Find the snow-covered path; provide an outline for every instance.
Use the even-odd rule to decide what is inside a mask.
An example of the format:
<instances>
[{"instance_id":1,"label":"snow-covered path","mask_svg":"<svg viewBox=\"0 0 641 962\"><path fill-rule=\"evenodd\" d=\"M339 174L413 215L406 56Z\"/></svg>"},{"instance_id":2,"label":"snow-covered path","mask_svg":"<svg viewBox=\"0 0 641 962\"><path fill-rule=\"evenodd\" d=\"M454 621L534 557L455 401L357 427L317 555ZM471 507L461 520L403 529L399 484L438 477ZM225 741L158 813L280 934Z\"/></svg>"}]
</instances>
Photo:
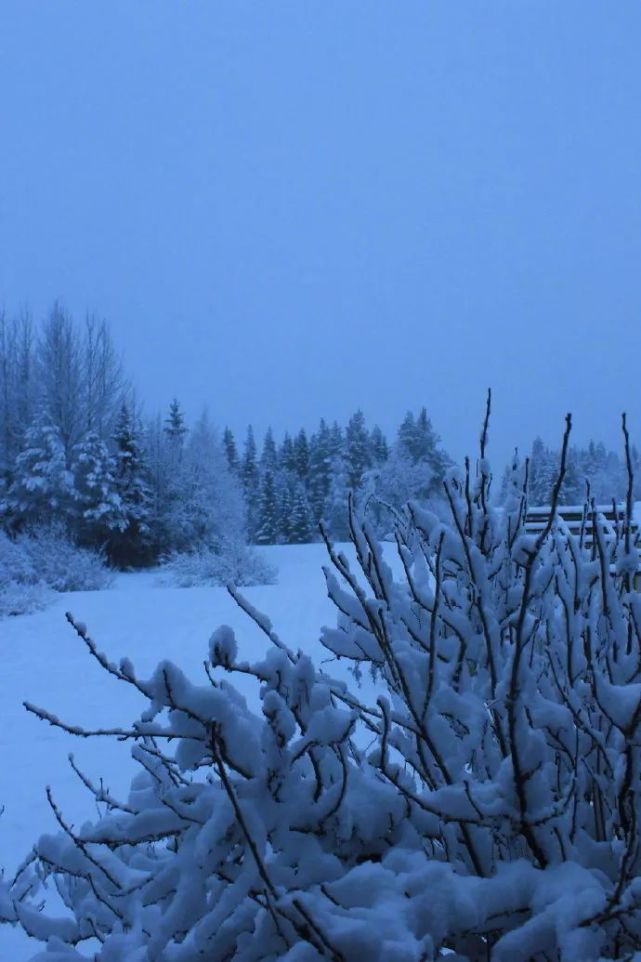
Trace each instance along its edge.
<instances>
[{"instance_id":1,"label":"snow-covered path","mask_svg":"<svg viewBox=\"0 0 641 962\"><path fill-rule=\"evenodd\" d=\"M164 657L175 661L195 679L202 674L208 640L214 628L223 623L231 625L237 634L241 656L254 657L266 649L267 639L222 588L159 588L153 573L119 575L111 590L60 595L49 609L38 613L0 621L0 803L6 808L0 822L0 865L12 871L39 835L57 828L44 794L48 784L70 820L78 825L95 814L90 798L67 763L67 755L72 751L79 766L97 781L101 776L114 794L125 794L133 771L128 745L108 739L87 741L69 736L26 713L22 703L27 700L46 708L69 722L92 727L126 725L144 708L141 699L125 685L105 675L67 623L64 614L67 609L86 624L94 640L115 661L126 655L144 676ZM320 626L335 623L335 610L327 598L321 566L328 562L323 545L281 546L262 549L279 570L278 585L243 589L250 602L270 617L277 632L288 644L324 658L328 655L318 642ZM35 951L20 934L7 926L0 926L0 962L22 962ZM255 700L256 692L247 688L247 696Z\"/></svg>"}]
</instances>

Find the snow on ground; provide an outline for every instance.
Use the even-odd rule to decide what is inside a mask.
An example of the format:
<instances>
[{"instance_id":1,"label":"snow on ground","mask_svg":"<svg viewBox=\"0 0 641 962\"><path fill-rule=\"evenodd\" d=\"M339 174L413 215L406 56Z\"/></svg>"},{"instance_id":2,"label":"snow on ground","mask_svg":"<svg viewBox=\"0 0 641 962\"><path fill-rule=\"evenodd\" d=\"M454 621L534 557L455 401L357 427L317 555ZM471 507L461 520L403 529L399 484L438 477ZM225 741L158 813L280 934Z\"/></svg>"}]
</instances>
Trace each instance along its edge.
<instances>
[{"instance_id":1,"label":"snow on ground","mask_svg":"<svg viewBox=\"0 0 641 962\"><path fill-rule=\"evenodd\" d=\"M70 821L78 825L96 815L91 799L69 767L66 756L73 751L77 765L97 781L101 776L114 794L125 795L134 769L127 744L108 739L78 739L50 726L25 711L22 702L28 700L73 723L90 727L126 725L143 710L143 700L124 684L104 674L64 618L67 610L85 624L97 644L114 662L127 655L140 675L147 676L161 659L170 658L195 679L202 677L210 634L220 624L229 624L236 630L241 657L258 658L270 642L237 606L223 588L160 588L154 571L119 575L109 590L60 594L51 607L41 612L0 621L0 804L5 806L0 822L0 865L12 872L40 834L58 830L44 793L48 784ZM270 618L278 635L294 649L300 648L321 659L329 657L318 641L321 625L335 623L335 610L328 598L321 568L328 560L323 544L260 548L279 571L277 585L242 589L251 603ZM0 926L0 962L25 962L38 947L9 926ZM326 665L335 676L346 677L341 664ZM247 698L256 699L256 690L247 687ZM342 546L350 560L354 551Z\"/></svg>"}]
</instances>

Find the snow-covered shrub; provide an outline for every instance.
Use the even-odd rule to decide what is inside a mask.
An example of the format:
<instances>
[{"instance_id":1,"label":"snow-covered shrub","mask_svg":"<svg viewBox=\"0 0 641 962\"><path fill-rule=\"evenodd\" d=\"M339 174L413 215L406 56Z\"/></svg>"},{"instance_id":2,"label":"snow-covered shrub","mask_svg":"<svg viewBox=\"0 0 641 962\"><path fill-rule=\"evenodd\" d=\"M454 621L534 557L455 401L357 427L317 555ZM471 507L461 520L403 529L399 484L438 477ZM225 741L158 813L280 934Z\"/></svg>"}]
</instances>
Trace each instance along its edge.
<instances>
[{"instance_id":1,"label":"snow-covered shrub","mask_svg":"<svg viewBox=\"0 0 641 962\"><path fill-rule=\"evenodd\" d=\"M112 734L131 741L140 772L122 802L81 776L103 812L97 821L74 829L49 794L61 834L42 837L2 903L5 915L45 942L57 962L79 962L84 941L97 937L101 962L193 962L197 960L378 962L450 959L460 962L583 962L638 958L641 947L641 597L631 587L639 556L628 523L605 539L599 526L590 553L556 520L534 537L523 530L527 495L519 480L501 514L490 508L484 432L478 473L449 474L444 487L452 515L447 523L416 507L395 537L405 576L395 581L366 522L349 514L359 572L329 545L328 589L338 609L338 627L324 630L323 643L340 658L375 668L382 685L376 704L368 704L277 638L268 621L235 596L273 642L270 650L254 664L241 660L231 628L219 628L212 637L202 685L195 685L171 662L162 662L149 680L140 679L128 660L116 666L100 653L82 625L74 625L89 651L114 677L137 688L147 705L137 722ZM67 919L51 919L38 909L43 885L52 877L70 913ZM253 713L231 683L234 674L255 678L263 709ZM28 707L49 723L80 733L40 708ZM567 453L569 422L553 502L557 501Z\"/></svg>"},{"instance_id":2,"label":"snow-covered shrub","mask_svg":"<svg viewBox=\"0 0 641 962\"><path fill-rule=\"evenodd\" d=\"M177 587L186 587L206 585L225 585L231 582L240 586L246 586L275 583L277 573L275 568L256 551L241 542L235 541L227 545L222 552L206 548L171 555L162 568L161 581Z\"/></svg>"},{"instance_id":3,"label":"snow-covered shrub","mask_svg":"<svg viewBox=\"0 0 641 962\"><path fill-rule=\"evenodd\" d=\"M52 592L41 582L36 583L22 582L11 580L0 580L0 617L11 616L30 613L46 607L52 597Z\"/></svg>"},{"instance_id":4,"label":"snow-covered shrub","mask_svg":"<svg viewBox=\"0 0 641 962\"><path fill-rule=\"evenodd\" d=\"M110 582L112 576L102 557L94 551L77 547L68 538L63 528L56 526L34 528L13 538L0 530L0 616L23 614L45 607L55 592L79 590L94 590L106 587Z\"/></svg>"},{"instance_id":5,"label":"snow-covered shrub","mask_svg":"<svg viewBox=\"0 0 641 962\"><path fill-rule=\"evenodd\" d=\"M23 546L0 530L0 617L28 613L43 607L48 603L51 593L47 587L40 579L30 556Z\"/></svg>"},{"instance_id":6,"label":"snow-covered shrub","mask_svg":"<svg viewBox=\"0 0 641 962\"><path fill-rule=\"evenodd\" d=\"M55 591L97 590L108 586L112 579L112 573L105 563L103 556L94 550L79 547L70 540L61 526L53 525L46 527L34 528L16 537L16 546L23 550L30 561L38 579Z\"/></svg>"}]
</instances>

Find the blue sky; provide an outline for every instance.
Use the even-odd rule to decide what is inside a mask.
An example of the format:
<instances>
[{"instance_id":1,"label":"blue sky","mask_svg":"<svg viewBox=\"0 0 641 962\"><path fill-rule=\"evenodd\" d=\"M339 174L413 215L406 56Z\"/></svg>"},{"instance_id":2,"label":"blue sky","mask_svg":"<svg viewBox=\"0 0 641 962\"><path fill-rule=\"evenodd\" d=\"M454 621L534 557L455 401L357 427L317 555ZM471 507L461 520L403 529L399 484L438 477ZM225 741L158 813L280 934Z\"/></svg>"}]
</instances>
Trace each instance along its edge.
<instances>
[{"instance_id":1,"label":"blue sky","mask_svg":"<svg viewBox=\"0 0 641 962\"><path fill-rule=\"evenodd\" d=\"M488 383L496 392L492 447L497 462L539 433L551 443L561 436L565 410L574 411L577 441L592 435L617 444L620 410L628 409L634 435L641 441L639 366L641 335L641 6L637 0L366 0L91 0L1 0L0 21L0 300L11 313L26 303L37 316L57 297L79 317L88 309L107 317L149 411L165 405L175 393L194 415L205 401L217 421L241 428L314 426L320 416L344 419L357 407L390 431L408 408L425 405L453 455L474 452Z\"/></svg>"}]
</instances>

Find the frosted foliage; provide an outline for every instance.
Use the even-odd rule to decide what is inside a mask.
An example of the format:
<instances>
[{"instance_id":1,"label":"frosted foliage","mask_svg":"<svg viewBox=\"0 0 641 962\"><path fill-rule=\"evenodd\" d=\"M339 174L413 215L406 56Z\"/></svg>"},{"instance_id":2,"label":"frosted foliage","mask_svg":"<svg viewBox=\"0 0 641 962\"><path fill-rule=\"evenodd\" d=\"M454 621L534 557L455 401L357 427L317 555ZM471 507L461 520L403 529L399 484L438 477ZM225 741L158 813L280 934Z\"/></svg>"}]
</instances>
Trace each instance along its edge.
<instances>
[{"instance_id":1,"label":"frosted foliage","mask_svg":"<svg viewBox=\"0 0 641 962\"><path fill-rule=\"evenodd\" d=\"M368 526L351 511L350 523L359 569L354 571L329 545L328 588L338 610L338 625L323 631L324 646L356 667L374 669L380 689L370 704L280 641L268 620L237 595L238 602L272 642L260 662L241 661L231 628L220 628L212 637L202 682L196 685L166 661L145 681L128 662L110 664L79 624L79 636L108 672L139 690L143 714L119 736L130 741L140 769L127 799L119 801L85 779L102 813L95 821L73 829L51 798L61 832L41 839L2 902L2 912L48 945L47 959L80 962L85 941L98 936L100 962L191 962L213 960L312 962L319 959L417 962L445 958L466 962L589 962L637 957L641 944L640 827L641 599L630 587L628 560L636 551L628 530L599 538L591 556L556 521L535 540L523 537L525 498L518 483L502 513L489 507L486 463L475 477L447 477L448 522L413 505L395 537L406 576L394 581ZM53 880L68 909L66 917L51 918L37 906ZM232 683L235 675L255 680L262 710L252 712ZM56 726L66 724L32 705L31 709Z\"/></svg>"},{"instance_id":2,"label":"frosted foliage","mask_svg":"<svg viewBox=\"0 0 641 962\"><path fill-rule=\"evenodd\" d=\"M220 585L224 586L230 582L243 586L276 583L276 569L253 549L237 540L228 542L220 542L216 551L205 547L187 552L172 554L161 567L160 582L177 587L187 587L203 585Z\"/></svg>"},{"instance_id":3,"label":"frosted foliage","mask_svg":"<svg viewBox=\"0 0 641 962\"><path fill-rule=\"evenodd\" d=\"M94 590L107 587L111 580L111 574L99 553L75 546L60 526L33 527L13 538L0 530L0 616L23 614L43 607L53 598L52 591Z\"/></svg>"}]
</instances>

